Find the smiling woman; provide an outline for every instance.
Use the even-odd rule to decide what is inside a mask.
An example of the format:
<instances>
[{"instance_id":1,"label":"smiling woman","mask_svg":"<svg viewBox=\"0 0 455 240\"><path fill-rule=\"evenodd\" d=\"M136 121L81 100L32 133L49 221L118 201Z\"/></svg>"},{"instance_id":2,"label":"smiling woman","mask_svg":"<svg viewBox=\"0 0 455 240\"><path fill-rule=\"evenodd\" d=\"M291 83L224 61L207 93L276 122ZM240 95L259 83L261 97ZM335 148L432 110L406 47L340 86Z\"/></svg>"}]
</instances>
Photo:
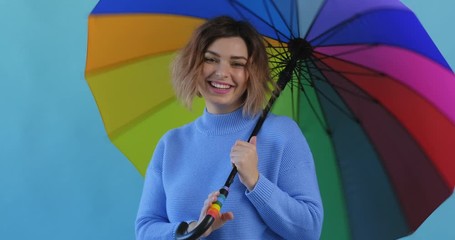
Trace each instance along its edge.
<instances>
[{"instance_id":1,"label":"smiling woman","mask_svg":"<svg viewBox=\"0 0 455 240\"><path fill-rule=\"evenodd\" d=\"M213 239L318 239L321 232L323 215L322 204L311 151L297 124L289 118L269 114L265 120L260 114L272 86L267 55L262 38L250 24L227 17L219 17L208 21L200 26L176 58L173 65L173 83L178 98L189 107L196 96L204 98L206 105L204 113L193 122L167 132L158 143L147 171L136 223L136 234L138 239L160 238L195 239L201 236ZM250 135L259 119L264 121L260 132L249 140ZM228 183L221 190L216 191L229 173ZM238 173L238 181L231 177Z\"/></svg>"}]
</instances>

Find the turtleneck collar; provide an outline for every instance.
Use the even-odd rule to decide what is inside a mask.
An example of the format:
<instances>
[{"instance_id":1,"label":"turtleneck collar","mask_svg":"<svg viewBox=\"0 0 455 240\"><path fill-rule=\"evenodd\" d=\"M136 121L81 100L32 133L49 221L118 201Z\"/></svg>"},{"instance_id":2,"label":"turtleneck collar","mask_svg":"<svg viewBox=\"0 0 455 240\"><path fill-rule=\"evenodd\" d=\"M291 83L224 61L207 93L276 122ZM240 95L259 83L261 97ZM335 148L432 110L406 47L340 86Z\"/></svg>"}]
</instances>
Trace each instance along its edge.
<instances>
[{"instance_id":1,"label":"turtleneck collar","mask_svg":"<svg viewBox=\"0 0 455 240\"><path fill-rule=\"evenodd\" d=\"M209 113L205 108L203 115L196 120L195 123L198 130L205 134L210 135L224 135L233 133L241 131L247 128L253 128L257 121L259 115L254 117L244 116L242 112L243 108L240 108L232 112L224 114L215 114Z\"/></svg>"}]
</instances>

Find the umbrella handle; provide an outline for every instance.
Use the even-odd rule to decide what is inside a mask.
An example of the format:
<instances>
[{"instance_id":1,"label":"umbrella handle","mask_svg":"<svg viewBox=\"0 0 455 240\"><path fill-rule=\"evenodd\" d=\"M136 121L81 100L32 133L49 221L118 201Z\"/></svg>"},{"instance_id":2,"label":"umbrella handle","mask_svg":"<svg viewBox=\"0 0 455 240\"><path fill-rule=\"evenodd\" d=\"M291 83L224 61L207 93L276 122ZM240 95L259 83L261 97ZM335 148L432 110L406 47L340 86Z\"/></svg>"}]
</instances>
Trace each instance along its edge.
<instances>
[{"instance_id":1,"label":"umbrella handle","mask_svg":"<svg viewBox=\"0 0 455 240\"><path fill-rule=\"evenodd\" d=\"M225 186L219 190L220 194L218 197L217 201L212 203L212 204L207 211L207 214L201 222L191 232L187 232L189 226L186 222L182 222L178 227L176 233L176 240L193 240L197 239L205 233L208 228L212 225L216 217L220 215L221 208L229 192L229 187ZM230 184L224 184L229 186ZM234 175L235 177L235 172Z\"/></svg>"},{"instance_id":2,"label":"umbrella handle","mask_svg":"<svg viewBox=\"0 0 455 240\"><path fill-rule=\"evenodd\" d=\"M188 227L189 227L188 223L184 222L180 223L180 224L177 229L175 239L180 240L195 240L202 236L205 232L213 223L215 219L214 217L210 215L206 215L204 219L197 225L197 227L190 232L187 232Z\"/></svg>"}]
</instances>

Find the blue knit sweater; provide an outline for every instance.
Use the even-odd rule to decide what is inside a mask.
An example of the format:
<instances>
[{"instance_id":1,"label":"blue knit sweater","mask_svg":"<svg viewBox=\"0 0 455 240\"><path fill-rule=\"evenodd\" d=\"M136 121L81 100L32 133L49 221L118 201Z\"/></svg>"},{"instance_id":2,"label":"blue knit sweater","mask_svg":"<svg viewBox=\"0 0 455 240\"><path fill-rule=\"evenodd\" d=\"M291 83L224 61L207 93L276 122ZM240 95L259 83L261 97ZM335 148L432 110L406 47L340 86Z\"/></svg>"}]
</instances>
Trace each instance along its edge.
<instances>
[{"instance_id":1,"label":"blue knit sweater","mask_svg":"<svg viewBox=\"0 0 455 240\"><path fill-rule=\"evenodd\" d=\"M288 118L269 114L257 137L257 142L259 179L254 189L249 192L236 176L221 212L233 211L235 219L228 222L221 228L212 233L208 239L319 239L323 217L323 210L312 155L305 139L295 122ZM242 108L231 113L214 115L205 111L203 115L193 122L184 126L170 131L164 135L157 145L151 162L147 170L143 191L136 222L136 239L174 239L176 229L180 222L197 220L204 202L209 194L223 186L232 168L229 157L230 150L237 139L246 140L254 127L258 117L250 118L242 116Z\"/></svg>"}]
</instances>

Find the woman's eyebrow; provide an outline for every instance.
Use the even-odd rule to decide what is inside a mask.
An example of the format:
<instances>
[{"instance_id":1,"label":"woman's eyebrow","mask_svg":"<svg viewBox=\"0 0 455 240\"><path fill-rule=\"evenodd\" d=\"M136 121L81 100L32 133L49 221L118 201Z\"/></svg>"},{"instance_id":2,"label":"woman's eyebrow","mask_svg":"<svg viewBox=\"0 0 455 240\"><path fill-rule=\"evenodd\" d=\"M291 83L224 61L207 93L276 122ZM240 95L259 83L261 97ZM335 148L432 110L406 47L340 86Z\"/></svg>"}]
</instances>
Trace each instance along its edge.
<instances>
[{"instance_id":1,"label":"woman's eyebrow","mask_svg":"<svg viewBox=\"0 0 455 240\"><path fill-rule=\"evenodd\" d=\"M218 57L220 57L220 55L218 53L208 50L207 49L206 53L209 53Z\"/></svg>"},{"instance_id":2,"label":"woman's eyebrow","mask_svg":"<svg viewBox=\"0 0 455 240\"><path fill-rule=\"evenodd\" d=\"M247 61L249 60L245 57L241 56L231 56L231 59L236 59L234 60L242 59L246 61Z\"/></svg>"}]
</instances>

